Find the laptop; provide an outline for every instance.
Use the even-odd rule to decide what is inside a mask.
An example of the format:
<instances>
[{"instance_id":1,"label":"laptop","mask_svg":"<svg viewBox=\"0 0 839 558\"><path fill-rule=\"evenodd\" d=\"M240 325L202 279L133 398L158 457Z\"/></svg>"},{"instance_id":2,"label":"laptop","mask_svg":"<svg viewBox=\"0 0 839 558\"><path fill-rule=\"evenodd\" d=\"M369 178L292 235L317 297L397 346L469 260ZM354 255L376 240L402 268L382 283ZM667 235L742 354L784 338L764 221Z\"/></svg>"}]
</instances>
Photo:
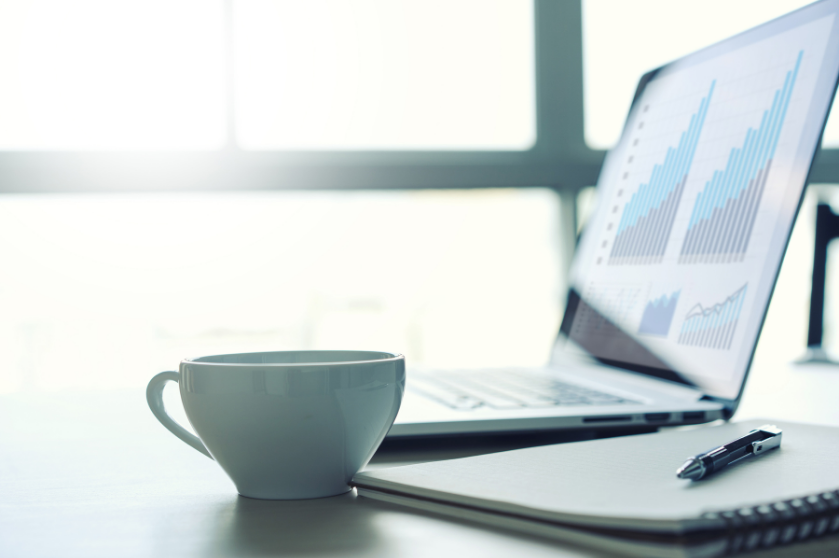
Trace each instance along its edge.
<instances>
[{"instance_id":1,"label":"laptop","mask_svg":"<svg viewBox=\"0 0 839 558\"><path fill-rule=\"evenodd\" d=\"M464 370L409 370L405 398L389 437L500 433L561 429L626 428L689 424L730 418L737 408L807 180L837 86L839 71L839 0L823 0L649 72L641 78L619 142L604 160L597 186L598 205L579 242L572 265L567 308L547 367Z\"/></svg>"}]
</instances>

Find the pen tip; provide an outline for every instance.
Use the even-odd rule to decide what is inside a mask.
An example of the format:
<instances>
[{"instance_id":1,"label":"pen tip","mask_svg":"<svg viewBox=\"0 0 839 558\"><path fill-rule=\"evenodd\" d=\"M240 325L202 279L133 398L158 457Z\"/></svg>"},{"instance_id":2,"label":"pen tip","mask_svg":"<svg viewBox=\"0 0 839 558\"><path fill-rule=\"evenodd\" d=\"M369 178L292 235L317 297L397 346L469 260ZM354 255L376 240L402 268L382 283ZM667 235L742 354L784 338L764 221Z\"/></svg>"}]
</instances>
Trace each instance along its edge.
<instances>
[{"instance_id":1,"label":"pen tip","mask_svg":"<svg viewBox=\"0 0 839 558\"><path fill-rule=\"evenodd\" d=\"M694 458L689 458L677 471L677 478L695 480L701 478L704 471L704 467L700 461Z\"/></svg>"}]
</instances>

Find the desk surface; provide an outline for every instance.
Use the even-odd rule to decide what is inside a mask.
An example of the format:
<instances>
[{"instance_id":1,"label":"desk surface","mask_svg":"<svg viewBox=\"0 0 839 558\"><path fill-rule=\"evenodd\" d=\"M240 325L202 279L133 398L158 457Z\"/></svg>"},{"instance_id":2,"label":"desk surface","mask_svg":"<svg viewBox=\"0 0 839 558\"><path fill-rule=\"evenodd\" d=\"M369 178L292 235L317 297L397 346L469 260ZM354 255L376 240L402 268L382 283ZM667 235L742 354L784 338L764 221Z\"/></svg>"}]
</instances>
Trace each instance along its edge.
<instances>
[{"instance_id":1,"label":"desk surface","mask_svg":"<svg viewBox=\"0 0 839 558\"><path fill-rule=\"evenodd\" d=\"M444 519L350 495L318 500L290 502L260 501L239 497L223 472L211 461L170 435L153 419L145 404L143 390L112 392L7 395L0 397L0 556L10 557L225 556L484 556L600 556L590 551L564 546L556 542ZM839 408L834 401L839 389L839 367L792 367L785 364L757 362L737 419L764 417L839 425ZM505 449L504 444L492 440L484 445L407 451L392 448L377 455L371 467ZM751 555L756 556L797 556L802 546ZM814 555L830 555L816 543L807 545Z\"/></svg>"}]
</instances>

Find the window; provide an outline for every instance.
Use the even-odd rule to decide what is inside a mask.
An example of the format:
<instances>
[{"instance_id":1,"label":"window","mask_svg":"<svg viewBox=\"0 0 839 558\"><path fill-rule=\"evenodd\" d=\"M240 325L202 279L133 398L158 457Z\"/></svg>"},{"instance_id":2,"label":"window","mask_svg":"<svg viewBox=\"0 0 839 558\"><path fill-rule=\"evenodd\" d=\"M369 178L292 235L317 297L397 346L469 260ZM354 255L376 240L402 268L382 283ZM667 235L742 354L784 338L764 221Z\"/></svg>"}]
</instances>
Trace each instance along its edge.
<instances>
[{"instance_id":1,"label":"window","mask_svg":"<svg viewBox=\"0 0 839 558\"><path fill-rule=\"evenodd\" d=\"M229 145L261 150L528 150L536 140L533 9L532 0L352 0L148 0L0 0L0 75L6 85L0 91L0 150L213 150Z\"/></svg>"},{"instance_id":2,"label":"window","mask_svg":"<svg viewBox=\"0 0 839 558\"><path fill-rule=\"evenodd\" d=\"M557 195L546 189L502 189L494 190L403 192L268 192L261 193L0 195L0 258L4 263L0 284L0 346L7 358L0 372L0 392L34 389L140 387L157 371L172 369L183 358L229 352L293 349L369 348L405 352L411 366L468 366L545 363L558 327L565 292L561 272Z\"/></svg>"},{"instance_id":3,"label":"window","mask_svg":"<svg viewBox=\"0 0 839 558\"><path fill-rule=\"evenodd\" d=\"M86 150L217 149L225 144L223 9L220 0L0 0L0 141L0 150Z\"/></svg>"},{"instance_id":4,"label":"window","mask_svg":"<svg viewBox=\"0 0 839 558\"><path fill-rule=\"evenodd\" d=\"M791 236L759 342L757 355L765 354L792 361L803 356L806 347L813 259L816 205L821 200L831 203L835 211L839 210L839 189L836 184L810 185L805 196ZM839 280L839 243L835 242L829 247L824 322L823 347L833 355L839 350ZM761 370L759 362L752 370ZM762 351L761 347L772 348Z\"/></svg>"},{"instance_id":5,"label":"window","mask_svg":"<svg viewBox=\"0 0 839 558\"><path fill-rule=\"evenodd\" d=\"M350 3L343 0L239 0L234 2L235 106L237 143L245 149L410 150L526 150L535 142L535 95L533 42L533 6L529 0L354 0Z\"/></svg>"},{"instance_id":6,"label":"window","mask_svg":"<svg viewBox=\"0 0 839 558\"><path fill-rule=\"evenodd\" d=\"M649 17L654 12L667 21L680 18L685 3L611 0L403 0L0 0L0 256L5 264L0 280L0 345L9 359L0 372L0 392L42 388L143 386L152 373L172 367L180 358L227 351L354 346L405 351L412 366L542 365L556 333L565 296L563 240L559 201L554 190L510 186L582 187L595 182L603 153L619 132L638 76L651 67L801 5L799 0L695 3L690 26L667 32ZM805 204L781 278L775 302L763 338L802 350L806 309L798 296L808 284L812 197ZM450 191L267 191L310 188L446 188ZM838 167L827 154L820 158L821 182L835 181ZM595 203L592 190L578 199L581 215ZM839 329L829 323L825 337L835 346ZM124 195L81 193L92 191L134 191ZM181 193L137 193L147 189L177 190ZM728 17L703 16L726 8ZM801 339L786 334L792 322Z\"/></svg>"}]
</instances>

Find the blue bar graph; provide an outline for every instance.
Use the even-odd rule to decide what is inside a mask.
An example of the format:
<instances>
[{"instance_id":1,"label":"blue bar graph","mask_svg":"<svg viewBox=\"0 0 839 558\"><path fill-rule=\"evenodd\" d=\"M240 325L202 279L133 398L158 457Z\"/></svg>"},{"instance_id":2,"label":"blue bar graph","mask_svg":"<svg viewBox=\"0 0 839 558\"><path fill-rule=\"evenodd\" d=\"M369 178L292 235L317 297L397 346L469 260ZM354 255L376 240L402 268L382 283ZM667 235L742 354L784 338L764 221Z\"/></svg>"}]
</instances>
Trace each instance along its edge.
<instances>
[{"instance_id":1,"label":"blue bar graph","mask_svg":"<svg viewBox=\"0 0 839 558\"><path fill-rule=\"evenodd\" d=\"M672 228L677 210L693 160L716 82L714 80L706 97L702 98L699 108L691 117L687 130L682 132L677 147L668 147L663 163L654 165L648 182L640 185L625 206L617 228L616 237L609 256L609 264L641 264L658 263L662 260Z\"/></svg>"},{"instance_id":2,"label":"blue bar graph","mask_svg":"<svg viewBox=\"0 0 839 558\"><path fill-rule=\"evenodd\" d=\"M730 349L745 297L747 286L746 283L723 301L705 309L701 304L696 304L688 313L683 323L677 343L716 349Z\"/></svg>"},{"instance_id":3,"label":"blue bar graph","mask_svg":"<svg viewBox=\"0 0 839 558\"><path fill-rule=\"evenodd\" d=\"M697 196L679 258L680 263L709 263L742 261L745 256L777 145L803 54L801 50L793 69L787 72L782 88L775 91L771 107L764 111L758 129L748 128L742 147L731 149L725 170L715 170L711 178Z\"/></svg>"},{"instance_id":4,"label":"blue bar graph","mask_svg":"<svg viewBox=\"0 0 839 558\"><path fill-rule=\"evenodd\" d=\"M666 336L668 335L679 297L681 291L677 291L669 295L664 295L647 303L644 310L638 332L640 334L645 334L661 336Z\"/></svg>"}]
</instances>

